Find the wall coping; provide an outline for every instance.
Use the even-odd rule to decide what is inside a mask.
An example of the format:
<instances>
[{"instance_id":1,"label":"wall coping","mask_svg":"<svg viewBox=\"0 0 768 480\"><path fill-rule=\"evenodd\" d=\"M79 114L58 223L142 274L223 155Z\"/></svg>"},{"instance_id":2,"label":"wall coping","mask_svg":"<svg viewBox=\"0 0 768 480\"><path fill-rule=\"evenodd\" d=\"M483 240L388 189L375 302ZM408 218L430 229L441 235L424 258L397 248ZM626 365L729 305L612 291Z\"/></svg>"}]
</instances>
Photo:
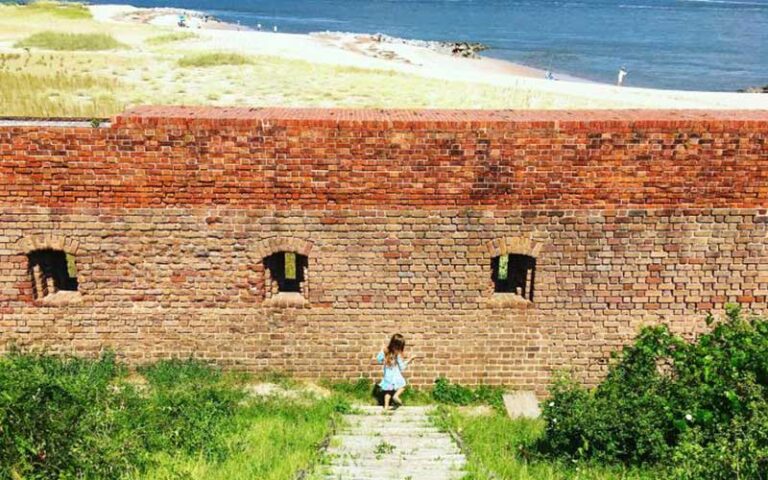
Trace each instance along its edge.
<instances>
[{"instance_id":1,"label":"wall coping","mask_svg":"<svg viewBox=\"0 0 768 480\"><path fill-rule=\"evenodd\" d=\"M97 119L101 128L123 128L167 125L190 126L253 126L268 127L274 124L289 126L347 127L431 129L505 127L558 129L564 127L610 128L619 126L640 127L680 127L705 124L717 124L723 128L766 126L768 130L768 110L702 110L642 109L610 110L509 110L381 109L274 107L210 107L188 106L147 106L130 108L111 119L0 117L0 128L33 127L90 128Z\"/></svg>"},{"instance_id":2,"label":"wall coping","mask_svg":"<svg viewBox=\"0 0 768 480\"><path fill-rule=\"evenodd\" d=\"M160 106L142 106L131 108L114 118L113 124L118 127L135 124L144 125L155 125L164 123L181 124L241 124L245 123L264 124L273 121L277 123L316 126L347 126L364 125L372 127L411 127L444 128L448 126L486 126L522 124L526 127L548 127L557 128L564 125L586 125L604 127L612 125L641 124L656 126L727 122L731 126L765 124L768 128L768 110L536 110L448 110L426 109L365 109L268 107L264 108Z\"/></svg>"}]
</instances>

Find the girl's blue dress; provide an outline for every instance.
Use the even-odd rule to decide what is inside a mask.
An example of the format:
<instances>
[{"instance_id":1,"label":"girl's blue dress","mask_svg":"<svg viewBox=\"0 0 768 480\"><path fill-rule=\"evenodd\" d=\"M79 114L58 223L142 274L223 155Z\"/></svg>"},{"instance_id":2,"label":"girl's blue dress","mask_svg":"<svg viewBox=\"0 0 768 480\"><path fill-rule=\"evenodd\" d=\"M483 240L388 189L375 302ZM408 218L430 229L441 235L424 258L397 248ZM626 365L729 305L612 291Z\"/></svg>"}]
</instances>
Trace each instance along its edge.
<instances>
[{"instance_id":1,"label":"girl's blue dress","mask_svg":"<svg viewBox=\"0 0 768 480\"><path fill-rule=\"evenodd\" d=\"M407 367L407 365L398 354L395 365L388 365L384 364L383 371L383 378L379 384L380 388L385 391L397 390L406 386L406 381L402 373ZM376 358L379 363L383 364L385 360L385 356L384 352L379 352Z\"/></svg>"}]
</instances>

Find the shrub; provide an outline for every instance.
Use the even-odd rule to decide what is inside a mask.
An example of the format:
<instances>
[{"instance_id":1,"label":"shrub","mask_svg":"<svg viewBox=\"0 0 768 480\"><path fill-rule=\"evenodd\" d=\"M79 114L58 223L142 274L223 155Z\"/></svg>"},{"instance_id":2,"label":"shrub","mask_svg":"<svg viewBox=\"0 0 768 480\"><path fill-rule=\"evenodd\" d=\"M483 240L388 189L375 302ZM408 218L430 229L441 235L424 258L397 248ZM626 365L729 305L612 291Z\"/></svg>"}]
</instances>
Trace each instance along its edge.
<instances>
[{"instance_id":1,"label":"shrub","mask_svg":"<svg viewBox=\"0 0 768 480\"><path fill-rule=\"evenodd\" d=\"M94 51L111 50L121 48L126 48L127 46L117 41L111 35L98 33L98 34L63 33L47 31L33 34L21 41L15 44L15 48L36 48L60 51Z\"/></svg>"},{"instance_id":2,"label":"shrub","mask_svg":"<svg viewBox=\"0 0 768 480\"><path fill-rule=\"evenodd\" d=\"M183 56L178 62L179 66L184 67L210 67L228 65L240 65L251 64L253 61L246 56L234 53L202 53L200 54L192 54Z\"/></svg>"},{"instance_id":3,"label":"shrub","mask_svg":"<svg viewBox=\"0 0 768 480\"><path fill-rule=\"evenodd\" d=\"M663 462L671 464L677 478L767 478L751 475L768 471L768 426L765 413L768 409L768 322L761 319L744 319L737 307L728 307L725 321L717 323L711 332L690 343L672 334L666 326L649 327L643 330L634 342L615 358L604 381L596 389L588 390L566 379L558 379L551 391L551 399L544 403L543 414L547 424L546 435L541 447L552 454L638 465Z\"/></svg>"},{"instance_id":4,"label":"shrub","mask_svg":"<svg viewBox=\"0 0 768 480\"><path fill-rule=\"evenodd\" d=\"M135 392L127 386L116 387L114 383L123 373L110 353L95 361L72 358L61 358L39 355L24 355L14 352L4 358L0 358L0 464L0 478L114 478L138 460L140 446L127 427L128 410L138 401Z\"/></svg>"}]
</instances>

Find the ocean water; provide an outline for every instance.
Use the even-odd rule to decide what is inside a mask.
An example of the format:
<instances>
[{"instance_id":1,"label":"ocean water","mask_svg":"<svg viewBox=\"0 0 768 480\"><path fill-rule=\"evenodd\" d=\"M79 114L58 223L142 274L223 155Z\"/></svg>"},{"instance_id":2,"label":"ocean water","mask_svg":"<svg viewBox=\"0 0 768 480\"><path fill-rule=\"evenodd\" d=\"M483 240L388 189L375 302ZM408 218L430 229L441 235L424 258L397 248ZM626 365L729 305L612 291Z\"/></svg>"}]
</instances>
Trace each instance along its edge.
<instances>
[{"instance_id":1,"label":"ocean water","mask_svg":"<svg viewBox=\"0 0 768 480\"><path fill-rule=\"evenodd\" d=\"M614 82L619 68L624 65L629 72L626 84L632 86L694 90L734 91L740 88L768 84L768 0L214 0L98 0L92 3L127 3L144 7L171 6L205 11L223 20L253 26L260 23L266 30L276 26L283 32L307 33L316 31L379 32L398 37L429 40L461 40L481 42L491 47L485 55L602 82Z\"/></svg>"}]
</instances>

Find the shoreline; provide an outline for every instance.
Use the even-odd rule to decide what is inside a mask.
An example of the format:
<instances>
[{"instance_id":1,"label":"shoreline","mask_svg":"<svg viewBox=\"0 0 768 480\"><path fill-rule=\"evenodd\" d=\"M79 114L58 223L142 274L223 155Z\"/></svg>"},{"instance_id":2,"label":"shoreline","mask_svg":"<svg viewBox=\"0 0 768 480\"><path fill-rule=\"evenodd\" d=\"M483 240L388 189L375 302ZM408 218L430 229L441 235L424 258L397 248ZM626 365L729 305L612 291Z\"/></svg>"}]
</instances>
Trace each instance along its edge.
<instances>
[{"instance_id":1,"label":"shoreline","mask_svg":"<svg viewBox=\"0 0 768 480\"><path fill-rule=\"evenodd\" d=\"M248 29L244 26L217 20L203 11L175 8L141 8L125 5L90 5L90 10L97 21L125 23L143 23L171 31L189 31L201 34L199 40L174 44L175 54L205 51L235 52L244 55L266 56L306 62L312 64L406 74L428 79L472 85L499 87L509 90L514 102L522 102L527 109L555 109L564 108L597 109L768 109L768 94L655 89L602 83L553 72L555 80L545 78L546 71L504 60L480 55L475 58L465 58L429 48L431 42L390 37L388 42L378 41L379 34L360 33L318 32L303 34ZM209 17L208 22L195 22L192 28L178 28L178 14L186 14L198 18Z\"/></svg>"},{"instance_id":2,"label":"shoreline","mask_svg":"<svg viewBox=\"0 0 768 480\"><path fill-rule=\"evenodd\" d=\"M419 49L450 59L470 62L475 61L480 70L492 74L512 75L525 78L545 80L546 70L479 54L469 56L453 55L448 49L453 45L464 44L468 42L433 41L396 37L380 33L365 33L338 31L321 31L306 33L288 33L254 28L235 23L222 21L204 11L172 7L140 7L118 4L88 6L97 21L132 23L140 23L191 32L206 31L248 32L269 35L287 35L317 39L323 44L372 58L408 65L421 65L423 61ZM553 71L554 81L597 83L592 81ZM188 18L188 26L182 27L178 26L178 19L182 14Z\"/></svg>"}]
</instances>

